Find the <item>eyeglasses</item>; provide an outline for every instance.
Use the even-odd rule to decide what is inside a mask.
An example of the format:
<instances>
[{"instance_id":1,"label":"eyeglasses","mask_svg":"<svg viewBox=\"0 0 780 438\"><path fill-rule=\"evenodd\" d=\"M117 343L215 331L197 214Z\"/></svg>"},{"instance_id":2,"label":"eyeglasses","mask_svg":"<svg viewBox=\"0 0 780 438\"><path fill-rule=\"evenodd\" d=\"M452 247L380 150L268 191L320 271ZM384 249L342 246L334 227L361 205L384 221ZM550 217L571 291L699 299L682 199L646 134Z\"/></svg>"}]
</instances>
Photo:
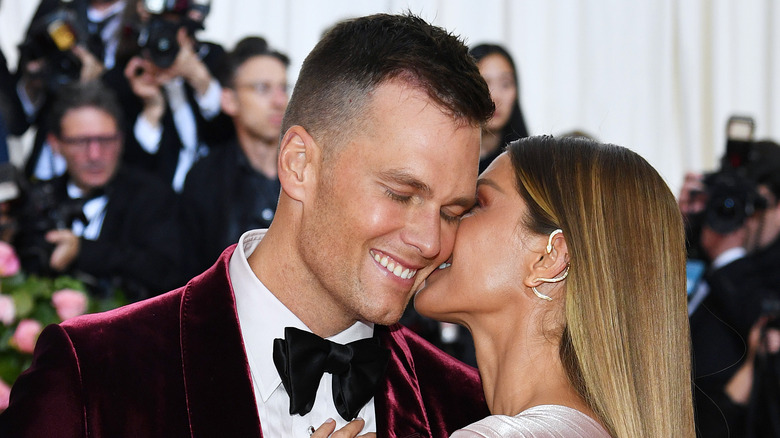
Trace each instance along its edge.
<instances>
[{"instance_id":1,"label":"eyeglasses","mask_svg":"<svg viewBox=\"0 0 780 438\"><path fill-rule=\"evenodd\" d=\"M120 134L116 134L111 136L95 136L73 137L62 137L58 140L67 147L75 149L87 149L90 144L96 144L101 148L109 148L118 145L121 138Z\"/></svg>"},{"instance_id":2,"label":"eyeglasses","mask_svg":"<svg viewBox=\"0 0 780 438\"><path fill-rule=\"evenodd\" d=\"M253 91L257 94L263 97L268 97L272 95L275 91L279 91L285 94L285 95L289 95L292 87L288 84L281 84L275 85L268 82L252 82L254 83L238 84L234 88L240 88L249 89Z\"/></svg>"}]
</instances>

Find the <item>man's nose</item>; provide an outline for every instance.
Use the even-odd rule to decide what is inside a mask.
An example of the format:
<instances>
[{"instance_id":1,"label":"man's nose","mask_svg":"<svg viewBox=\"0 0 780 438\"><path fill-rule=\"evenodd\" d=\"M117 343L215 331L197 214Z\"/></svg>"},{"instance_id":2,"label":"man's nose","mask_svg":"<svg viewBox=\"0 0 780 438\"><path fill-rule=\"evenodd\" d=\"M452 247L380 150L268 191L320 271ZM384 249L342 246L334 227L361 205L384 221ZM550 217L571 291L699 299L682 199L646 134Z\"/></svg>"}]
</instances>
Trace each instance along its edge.
<instances>
[{"instance_id":1,"label":"man's nose","mask_svg":"<svg viewBox=\"0 0 780 438\"><path fill-rule=\"evenodd\" d=\"M439 211L432 209L420 209L409 213L410 219L408 220L403 233L403 239L406 244L413 246L418 249L421 255L427 259L432 259L439 255L441 248L441 217Z\"/></svg>"}]
</instances>

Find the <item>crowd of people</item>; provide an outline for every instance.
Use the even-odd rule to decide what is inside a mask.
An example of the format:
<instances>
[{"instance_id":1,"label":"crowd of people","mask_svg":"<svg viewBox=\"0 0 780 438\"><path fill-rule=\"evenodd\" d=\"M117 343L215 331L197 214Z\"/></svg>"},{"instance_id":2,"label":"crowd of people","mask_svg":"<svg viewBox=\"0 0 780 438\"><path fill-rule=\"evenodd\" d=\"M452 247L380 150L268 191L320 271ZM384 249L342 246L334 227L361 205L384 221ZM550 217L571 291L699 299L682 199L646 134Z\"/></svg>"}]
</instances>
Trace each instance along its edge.
<instances>
[{"instance_id":1,"label":"crowd of people","mask_svg":"<svg viewBox=\"0 0 780 438\"><path fill-rule=\"evenodd\" d=\"M8 201L9 234L27 273L43 275L72 275L87 282L93 294L104 295L120 290L133 302L173 289L214 263L224 248L237 241L243 231L267 227L273 219L280 188L276 170L276 150L288 97L287 70L289 60L260 37L246 37L228 53L220 45L196 40L207 11L197 2L174 2L154 11L143 1L86 1L66 2L43 0L31 21L15 75L6 70L1 113L9 134L19 135L32 126L37 129L32 149L19 172L20 197ZM52 31L57 25L60 33L71 32L72 47L61 47L63 36Z\"/></svg>"},{"instance_id":2,"label":"crowd of people","mask_svg":"<svg viewBox=\"0 0 780 438\"><path fill-rule=\"evenodd\" d=\"M259 36L248 36L229 49L196 38L209 12L207 1L152 2L141 0L42 0L27 31L15 73L0 59L0 162L8 162L7 137L37 129L31 152L17 172L18 196L3 200L2 237L14 245L27 274L79 277L96 297L121 292L136 306L68 321L43 331L32 367L17 380L8 410L0 416L0 435L45 437L54 429L62 436L187 436L195 434L242 436L354 436L365 432L383 436L546 437L549 431L589 437L682 436L779 436L780 378L780 145L771 141L731 140L719 170L707 175L690 174L676 198L650 164L628 149L577 136L530 136L520 104L519 69L506 48L491 43L467 47L457 37L414 16L381 14L343 21L329 29L304 62L293 92L287 81L288 58ZM374 368L350 383L343 356ZM322 367L310 388L300 388L295 376L309 368ZM296 351L296 344L308 342L314 350Z\"/></svg>"}]
</instances>

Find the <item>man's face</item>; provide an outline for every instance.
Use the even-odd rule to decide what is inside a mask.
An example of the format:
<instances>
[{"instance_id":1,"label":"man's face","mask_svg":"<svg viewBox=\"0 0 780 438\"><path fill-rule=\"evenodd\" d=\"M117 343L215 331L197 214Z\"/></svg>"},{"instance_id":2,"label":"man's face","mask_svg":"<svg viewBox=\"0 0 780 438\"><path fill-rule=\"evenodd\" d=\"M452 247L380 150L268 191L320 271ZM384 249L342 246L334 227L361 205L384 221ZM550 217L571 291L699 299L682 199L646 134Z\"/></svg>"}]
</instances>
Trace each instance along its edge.
<instances>
[{"instance_id":1,"label":"man's face","mask_svg":"<svg viewBox=\"0 0 780 438\"><path fill-rule=\"evenodd\" d=\"M281 61L271 56L257 56L247 60L237 70L233 89L224 90L228 94L223 101L223 108L228 115L232 116L239 136L243 135L275 145L278 141L283 117L288 102L286 68Z\"/></svg>"},{"instance_id":2,"label":"man's face","mask_svg":"<svg viewBox=\"0 0 780 438\"><path fill-rule=\"evenodd\" d=\"M49 136L49 141L54 149L64 157L67 164L67 171L73 182L82 190L87 191L104 186L114 175L118 166L122 145L121 137L115 119L103 110L92 107L82 107L67 111L61 121L61 137Z\"/></svg>"},{"instance_id":3,"label":"man's face","mask_svg":"<svg viewBox=\"0 0 780 438\"><path fill-rule=\"evenodd\" d=\"M464 124L445 114L423 92L396 81L379 85L366 109L367 113L345 144L322 145L334 152L324 159L318 177L314 202L304 206L303 221L298 238L298 251L321 290L323 299L348 318L387 325L397 321L411 298L431 271L450 256L460 216L474 203L481 128Z\"/></svg>"}]
</instances>

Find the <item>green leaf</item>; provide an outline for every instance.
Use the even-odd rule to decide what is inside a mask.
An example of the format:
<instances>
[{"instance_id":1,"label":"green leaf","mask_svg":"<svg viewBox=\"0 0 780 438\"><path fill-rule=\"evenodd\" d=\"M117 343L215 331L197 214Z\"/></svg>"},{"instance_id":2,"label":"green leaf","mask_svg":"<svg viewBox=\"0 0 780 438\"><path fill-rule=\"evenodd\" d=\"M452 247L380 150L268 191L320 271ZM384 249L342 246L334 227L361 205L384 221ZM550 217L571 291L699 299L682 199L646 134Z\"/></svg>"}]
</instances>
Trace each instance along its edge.
<instances>
[{"instance_id":1,"label":"green leaf","mask_svg":"<svg viewBox=\"0 0 780 438\"><path fill-rule=\"evenodd\" d=\"M34 308L35 304L33 296L22 289L20 289L13 292L12 296L16 308L17 320L20 320L28 317L32 312Z\"/></svg>"}]
</instances>

